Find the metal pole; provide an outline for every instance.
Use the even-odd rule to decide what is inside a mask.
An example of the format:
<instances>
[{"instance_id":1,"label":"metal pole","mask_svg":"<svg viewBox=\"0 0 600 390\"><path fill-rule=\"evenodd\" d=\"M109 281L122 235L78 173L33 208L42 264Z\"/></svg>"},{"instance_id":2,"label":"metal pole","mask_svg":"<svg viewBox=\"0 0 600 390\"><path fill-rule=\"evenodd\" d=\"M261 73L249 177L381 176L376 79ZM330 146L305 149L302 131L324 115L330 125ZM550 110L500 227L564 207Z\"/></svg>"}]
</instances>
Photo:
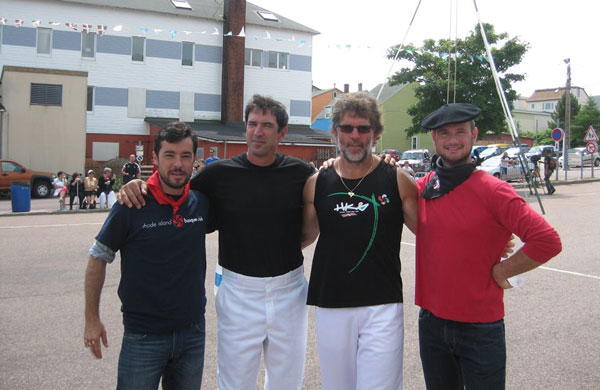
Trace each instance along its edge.
<instances>
[{"instance_id":1,"label":"metal pole","mask_svg":"<svg viewBox=\"0 0 600 390\"><path fill-rule=\"evenodd\" d=\"M565 168L565 180L567 180L567 174L569 166L568 161L568 149L570 145L570 134L571 100L570 88L571 86L571 79L570 58L568 58L563 61L567 64L567 81L565 93L565 132L563 144L563 165Z\"/></svg>"},{"instance_id":2,"label":"metal pole","mask_svg":"<svg viewBox=\"0 0 600 390\"><path fill-rule=\"evenodd\" d=\"M580 175L580 179L583 179L584 161L584 154L586 153L585 150L583 152L582 150L581 157Z\"/></svg>"}]
</instances>

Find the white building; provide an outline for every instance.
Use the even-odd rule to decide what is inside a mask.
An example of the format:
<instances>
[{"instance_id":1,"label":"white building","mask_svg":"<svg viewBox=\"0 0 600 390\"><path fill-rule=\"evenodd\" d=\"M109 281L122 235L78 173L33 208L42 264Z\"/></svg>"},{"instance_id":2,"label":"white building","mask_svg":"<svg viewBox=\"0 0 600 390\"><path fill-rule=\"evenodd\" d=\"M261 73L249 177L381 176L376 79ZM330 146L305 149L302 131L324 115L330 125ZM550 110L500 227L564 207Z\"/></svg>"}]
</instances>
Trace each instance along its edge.
<instances>
[{"instance_id":1,"label":"white building","mask_svg":"<svg viewBox=\"0 0 600 390\"><path fill-rule=\"evenodd\" d=\"M11 143L11 131L27 132L30 140L35 138L37 129L30 124L23 128L9 119L25 108L11 103L11 93L18 88L31 89L30 103L45 106L39 113L38 124L47 120L43 113L52 110L54 117L65 107L50 96L36 96L37 91L55 90L56 77L46 85L43 81L14 83L9 87L2 84L2 105L6 108L0 123L1 157L17 159L35 169L66 170L83 170L83 158L102 161L135 153L135 145L142 145L147 159L150 155L153 132L147 118L170 118L193 122L214 123L216 133L222 124L240 123L242 107L254 93L269 95L287 105L291 125L309 126L311 122L312 38L317 32L286 18L241 0L231 1L231 9L224 10L223 5L211 0L3 0L0 13L0 65L4 77L5 67L15 73L37 72L42 75L60 71L62 77L69 77L69 71L77 75L87 74L86 90L77 92L87 95L84 130L80 122L67 126L68 131L53 133L54 142L64 145L65 153L80 153L81 145L70 145L69 141L76 132L85 132L85 153L79 166L60 166L59 161L40 161L31 155L39 152L30 145ZM235 105L233 110L224 108L231 102Z\"/></svg>"}]
</instances>

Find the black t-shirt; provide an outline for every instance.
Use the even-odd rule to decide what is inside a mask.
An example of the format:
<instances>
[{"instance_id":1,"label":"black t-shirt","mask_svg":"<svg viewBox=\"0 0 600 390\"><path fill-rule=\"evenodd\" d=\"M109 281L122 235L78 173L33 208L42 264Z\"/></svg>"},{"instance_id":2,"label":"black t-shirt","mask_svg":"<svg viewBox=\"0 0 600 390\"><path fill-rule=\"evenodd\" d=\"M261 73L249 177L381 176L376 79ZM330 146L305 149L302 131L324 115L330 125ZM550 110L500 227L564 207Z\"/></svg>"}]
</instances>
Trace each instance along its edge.
<instances>
[{"instance_id":1,"label":"black t-shirt","mask_svg":"<svg viewBox=\"0 0 600 390\"><path fill-rule=\"evenodd\" d=\"M112 177L106 178L103 174L98 180L98 193L109 193L113 190L112 188L116 180Z\"/></svg>"},{"instance_id":2,"label":"black t-shirt","mask_svg":"<svg viewBox=\"0 0 600 390\"><path fill-rule=\"evenodd\" d=\"M126 330L131 332L146 333L161 333L173 331L199 322L203 316L206 302L205 289L206 258L205 253L205 235L210 226L211 217L206 196L191 190L188 198L183 202L177 213L181 218L173 216L171 205L161 205L149 193L146 206L142 209L130 208L115 204L96 239L114 251L121 251L121 277L118 293L122 303L123 321Z\"/></svg>"},{"instance_id":3,"label":"black t-shirt","mask_svg":"<svg viewBox=\"0 0 600 390\"><path fill-rule=\"evenodd\" d=\"M125 178L129 181L136 178L140 170L139 165L136 163L129 162L125 164L124 165L122 170L127 174Z\"/></svg>"},{"instance_id":4,"label":"black t-shirt","mask_svg":"<svg viewBox=\"0 0 600 390\"><path fill-rule=\"evenodd\" d=\"M191 187L207 195L216 215L216 226L219 231L219 264L234 272L253 277L270 277L284 274L302 265L303 257L301 250L302 203L302 191L307 178L314 172L311 166L298 159L278 154L274 163L267 167L254 166L245 153L230 159L215 161L204 168L191 180Z\"/></svg>"},{"instance_id":5,"label":"black t-shirt","mask_svg":"<svg viewBox=\"0 0 600 390\"><path fill-rule=\"evenodd\" d=\"M307 304L329 308L356 307L403 302L402 290L401 267L399 255L403 221L402 201L398 189L396 168L381 162L358 186L353 197L348 196L348 191L342 184L339 176L334 169L321 171L317 179L314 202L319 222L320 234L315 251L310 278ZM357 185L360 179L343 179L347 186L352 189Z\"/></svg>"}]
</instances>

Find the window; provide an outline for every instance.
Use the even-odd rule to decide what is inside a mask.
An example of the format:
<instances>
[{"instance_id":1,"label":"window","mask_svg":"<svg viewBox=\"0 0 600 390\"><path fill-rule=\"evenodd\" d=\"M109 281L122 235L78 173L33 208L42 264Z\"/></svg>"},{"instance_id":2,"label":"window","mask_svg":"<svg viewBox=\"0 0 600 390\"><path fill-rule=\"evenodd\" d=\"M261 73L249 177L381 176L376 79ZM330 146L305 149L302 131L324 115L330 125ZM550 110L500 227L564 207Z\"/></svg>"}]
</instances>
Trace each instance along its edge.
<instances>
[{"instance_id":1,"label":"window","mask_svg":"<svg viewBox=\"0 0 600 390\"><path fill-rule=\"evenodd\" d=\"M192 10L192 8L188 2L189 1L181 0L171 0L171 2L175 8L181 9L185 9Z\"/></svg>"},{"instance_id":2,"label":"window","mask_svg":"<svg viewBox=\"0 0 600 390\"><path fill-rule=\"evenodd\" d=\"M48 28L43 28L39 27L37 30L37 54L50 54L51 52L52 29Z\"/></svg>"},{"instance_id":3,"label":"window","mask_svg":"<svg viewBox=\"0 0 600 390\"><path fill-rule=\"evenodd\" d=\"M134 36L133 38L132 36L132 60L135 61L142 62L144 61L145 47L145 38L143 37L138 37Z\"/></svg>"},{"instance_id":4,"label":"window","mask_svg":"<svg viewBox=\"0 0 600 390\"><path fill-rule=\"evenodd\" d=\"M277 17L272 13L267 11L257 11L258 15L265 20L270 21L275 21L275 22L279 21Z\"/></svg>"},{"instance_id":5,"label":"window","mask_svg":"<svg viewBox=\"0 0 600 390\"><path fill-rule=\"evenodd\" d=\"M419 139L415 136L413 136L411 140L411 149L416 149L417 147L417 143L418 145L417 141Z\"/></svg>"},{"instance_id":6,"label":"window","mask_svg":"<svg viewBox=\"0 0 600 390\"><path fill-rule=\"evenodd\" d=\"M330 118L332 114L332 106L327 106L326 105L324 114L325 118Z\"/></svg>"},{"instance_id":7,"label":"window","mask_svg":"<svg viewBox=\"0 0 600 390\"><path fill-rule=\"evenodd\" d=\"M30 104L33 105L62 106L62 85L43 84L31 83L31 91Z\"/></svg>"},{"instance_id":8,"label":"window","mask_svg":"<svg viewBox=\"0 0 600 390\"><path fill-rule=\"evenodd\" d=\"M90 32L86 33L82 32L82 57L89 58L94 58L95 56L95 38L96 34L92 32Z\"/></svg>"},{"instance_id":9,"label":"window","mask_svg":"<svg viewBox=\"0 0 600 390\"><path fill-rule=\"evenodd\" d=\"M261 67L262 65L262 50L254 49L245 49L245 65L250 66Z\"/></svg>"},{"instance_id":10,"label":"window","mask_svg":"<svg viewBox=\"0 0 600 390\"><path fill-rule=\"evenodd\" d=\"M535 109L535 104L531 104L531 108L534 109Z\"/></svg>"},{"instance_id":11,"label":"window","mask_svg":"<svg viewBox=\"0 0 600 390\"><path fill-rule=\"evenodd\" d=\"M182 42L182 65L187 66L191 66L193 65L194 43L190 42Z\"/></svg>"},{"instance_id":12,"label":"window","mask_svg":"<svg viewBox=\"0 0 600 390\"><path fill-rule=\"evenodd\" d=\"M269 65L268 63L269 68L288 69L288 59L289 55L288 53L278 52L269 52Z\"/></svg>"},{"instance_id":13,"label":"window","mask_svg":"<svg viewBox=\"0 0 600 390\"><path fill-rule=\"evenodd\" d=\"M94 90L95 90L93 86L88 86L87 89L87 111L89 112L93 112L94 106Z\"/></svg>"}]
</instances>

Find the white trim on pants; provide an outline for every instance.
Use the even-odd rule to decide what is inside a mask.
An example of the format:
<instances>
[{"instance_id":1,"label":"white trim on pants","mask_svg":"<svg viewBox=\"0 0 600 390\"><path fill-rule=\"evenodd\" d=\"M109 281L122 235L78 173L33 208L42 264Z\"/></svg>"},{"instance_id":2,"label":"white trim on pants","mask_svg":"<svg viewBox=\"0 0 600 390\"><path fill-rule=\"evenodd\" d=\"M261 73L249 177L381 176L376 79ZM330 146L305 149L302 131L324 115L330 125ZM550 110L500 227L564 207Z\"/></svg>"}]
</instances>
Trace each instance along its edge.
<instances>
[{"instance_id":1,"label":"white trim on pants","mask_svg":"<svg viewBox=\"0 0 600 390\"><path fill-rule=\"evenodd\" d=\"M290 272L276 277L251 277L239 274L223 268L223 279L216 296L218 351L218 389L223 390L255 390L263 350L266 369L265 389L280 390L302 389L307 339L308 308L306 301L308 284L304 276L303 266Z\"/></svg>"},{"instance_id":2,"label":"white trim on pants","mask_svg":"<svg viewBox=\"0 0 600 390\"><path fill-rule=\"evenodd\" d=\"M116 202L116 196L114 192L115 191L110 191L107 196L107 194L103 192L102 192L99 197L100 208L103 209L105 208L108 202L108 206L109 210Z\"/></svg>"},{"instance_id":3,"label":"white trim on pants","mask_svg":"<svg viewBox=\"0 0 600 390\"><path fill-rule=\"evenodd\" d=\"M351 308L316 308L316 332L323 390L393 390L402 389L403 351L404 332L403 321L403 303Z\"/></svg>"}]
</instances>

